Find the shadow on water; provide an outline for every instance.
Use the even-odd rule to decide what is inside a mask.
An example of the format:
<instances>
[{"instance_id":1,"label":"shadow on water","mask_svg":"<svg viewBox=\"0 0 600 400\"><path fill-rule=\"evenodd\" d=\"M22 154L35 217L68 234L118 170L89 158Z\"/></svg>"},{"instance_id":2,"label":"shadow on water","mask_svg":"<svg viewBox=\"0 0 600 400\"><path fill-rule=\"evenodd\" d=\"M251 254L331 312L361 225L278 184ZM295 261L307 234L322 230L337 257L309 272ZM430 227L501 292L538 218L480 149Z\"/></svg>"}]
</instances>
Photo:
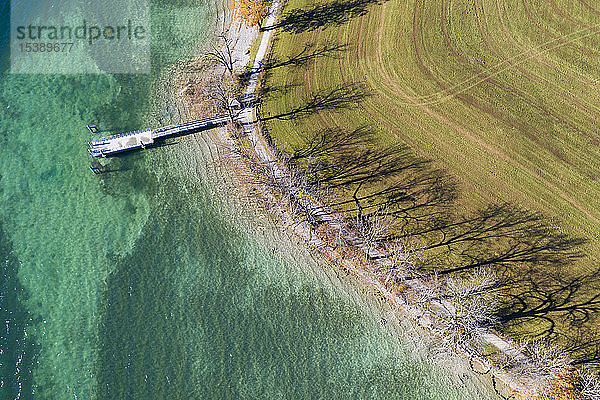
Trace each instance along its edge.
<instances>
[{"instance_id":1,"label":"shadow on water","mask_svg":"<svg viewBox=\"0 0 600 400\"><path fill-rule=\"evenodd\" d=\"M0 335L0 378L1 382L0 389L3 398L21 398L28 399L33 397L33 369L40 350L37 344L33 341L31 336L26 336L26 328L34 323L24 304L27 300L27 294L18 280L19 262L14 253L8 236L0 223L0 262L2 262L2 276L0 290L0 317L3 326ZM10 1L0 2L0 78L9 72L10 66L9 22L10 14ZM14 111L2 107L4 113L13 113ZM17 114L9 116L13 118L18 118ZM0 104L4 104L1 100Z\"/></svg>"},{"instance_id":2,"label":"shadow on water","mask_svg":"<svg viewBox=\"0 0 600 400\"><path fill-rule=\"evenodd\" d=\"M10 6L10 1L5 1L0 3L0 71L0 75L9 71L10 67Z\"/></svg>"},{"instance_id":3,"label":"shadow on water","mask_svg":"<svg viewBox=\"0 0 600 400\"><path fill-rule=\"evenodd\" d=\"M241 271L241 256L233 246L215 251L220 243L225 244L233 242L229 232L218 230L219 224L209 224L209 220L217 220L218 216L196 212L188 206L195 203L197 199L181 199L173 191L170 196L160 203L147 224L131 255L116 261L116 270L109 278L102 302L103 316L100 326L100 337L105 338L100 347L99 398L184 398L195 390L193 365L195 353L192 349L194 340L201 340L203 305L218 306L213 298L215 294L208 291L206 285L214 284L234 294L237 285L244 286L244 280L252 276L248 271ZM188 282L188 288L177 287L178 276L184 268L199 269L193 273L210 275L209 282ZM226 281L226 273L239 275L239 282ZM202 262L195 262L188 256L193 256Z\"/></svg>"},{"instance_id":4,"label":"shadow on water","mask_svg":"<svg viewBox=\"0 0 600 400\"><path fill-rule=\"evenodd\" d=\"M116 261L116 271L110 276L102 302L104 311L99 336L105 338L100 348L99 392L102 398L190 398L198 395L205 398L235 398L240 395L233 384L245 376L256 361L262 366L259 372L266 375L284 373L286 369L276 367L286 359L278 356L274 344L276 339L291 347L289 357L311 351L299 337L311 337L311 314L324 304L312 304L306 300L331 302L324 294L301 293L288 297L281 295L281 290L267 287L255 293L250 285L256 272L245 261L246 256L241 249L240 238L203 200L189 198L174 189L155 212L131 255ZM330 324L321 335L348 335L359 322L350 318L340 318ZM286 320L299 322L294 328L276 334L290 336L272 336ZM246 307L239 301L249 295L252 306ZM332 304L325 307L332 312L337 305ZM200 204L201 210L189 205ZM256 383L259 376L248 380Z\"/></svg>"},{"instance_id":5,"label":"shadow on water","mask_svg":"<svg viewBox=\"0 0 600 400\"><path fill-rule=\"evenodd\" d=\"M96 337L93 311L98 287L102 287L104 280L93 281L106 266L103 251L120 247L111 245L117 236L125 242L137 234L128 211L141 207L146 199L133 193L139 189L155 195L152 182L136 157L125 157L119 163L119 174L105 174L113 178L99 188L87 184L92 180L80 171L88 173L84 148L86 138L85 123L97 123L127 129L136 129L147 125L147 117L153 110L159 70L197 49L197 39L205 36L203 23L210 24L211 17L201 13L205 3L197 1L181 1L178 5L195 7L204 18L196 18L197 24L176 16L193 13L194 9L184 9L178 14L172 13L170 1L153 1L152 75L2 75L0 106L3 112L0 137L3 166L8 166L3 182L12 174L1 197L8 213L15 211L27 216L10 225L12 231L0 233L3 269L2 313L6 312L8 335L2 337L2 381L0 398L16 398L8 393L20 382L13 380L15 369L19 365L23 394L20 398L30 398L31 385L30 370L35 370L37 396L58 397L72 387L86 387L95 376L87 373L87 369L94 360L92 339ZM34 355L39 349L20 338L29 321L23 307L51 322L58 321L56 333L65 332L65 336L42 335L41 329L28 335L39 341L42 350L37 361ZM21 271L9 245L3 246L7 236L13 238L16 248L31 250L30 258L43 261L46 267L36 274L30 259ZM8 33L9 1L0 2L1 33L0 44L5 43L4 28ZM61 146L60 150L50 154L38 139L50 133ZM54 358L55 354L50 354L55 344L73 351L71 360ZM31 290L31 301L18 303L25 298L16 276L18 271L22 284L48 289ZM39 224L40 241L26 236L26 230ZM160 39L160 33L165 28L180 36L176 40ZM67 276L82 284L71 289L65 284ZM63 214L55 211L59 203L73 206ZM0 65L4 65L10 52L4 50L0 55ZM79 243L64 232L71 233L83 242L93 236L89 243ZM91 290L78 298L77 289L87 287ZM115 198L103 197L99 190L111 192ZM180 37L185 32L193 34L195 40ZM88 223L88 215L91 221L101 221L96 227ZM165 9L156 9L157 5L165 4ZM121 207L124 197L128 201L125 207ZM189 32L182 29L184 24L190 27ZM17 151L5 153L10 146ZM136 217L135 222L143 220L143 216ZM18 129L19 135L9 134Z\"/></svg>"},{"instance_id":6,"label":"shadow on water","mask_svg":"<svg viewBox=\"0 0 600 400\"><path fill-rule=\"evenodd\" d=\"M144 117L149 114L151 105L150 100L150 93L152 93L152 80L144 75L139 75L130 74L126 75L113 75L120 89L119 95L113 98L111 102L103 105L94 107L94 120L89 123L94 124L107 125L100 128L114 132L121 132L134 131L143 128L147 128L148 121Z\"/></svg>"}]
</instances>

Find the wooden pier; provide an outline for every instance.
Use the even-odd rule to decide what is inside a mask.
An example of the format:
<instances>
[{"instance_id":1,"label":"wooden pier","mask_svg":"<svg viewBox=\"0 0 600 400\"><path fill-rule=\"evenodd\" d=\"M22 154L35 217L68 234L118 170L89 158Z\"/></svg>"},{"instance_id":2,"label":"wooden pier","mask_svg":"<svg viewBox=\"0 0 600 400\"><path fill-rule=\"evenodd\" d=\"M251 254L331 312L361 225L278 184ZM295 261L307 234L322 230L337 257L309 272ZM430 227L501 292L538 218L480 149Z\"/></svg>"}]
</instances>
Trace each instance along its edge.
<instances>
[{"instance_id":1,"label":"wooden pier","mask_svg":"<svg viewBox=\"0 0 600 400\"><path fill-rule=\"evenodd\" d=\"M88 142L90 155L97 157L104 157L127 151L144 148L148 146L152 146L156 140L171 136L191 133L212 128L226 124L229 119L229 115L219 115L214 117L189 122L178 125L174 125L153 129L142 130L116 135L114 135Z\"/></svg>"}]
</instances>

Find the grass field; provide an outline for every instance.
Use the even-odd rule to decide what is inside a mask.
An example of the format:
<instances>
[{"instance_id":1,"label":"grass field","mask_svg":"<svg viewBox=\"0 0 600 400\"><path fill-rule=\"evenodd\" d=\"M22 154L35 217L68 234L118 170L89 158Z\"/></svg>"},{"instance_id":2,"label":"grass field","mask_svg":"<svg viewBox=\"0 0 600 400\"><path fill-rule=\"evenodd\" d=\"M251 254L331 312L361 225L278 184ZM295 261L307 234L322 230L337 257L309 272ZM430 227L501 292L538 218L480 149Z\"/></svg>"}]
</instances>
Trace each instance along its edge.
<instances>
[{"instance_id":1,"label":"grass field","mask_svg":"<svg viewBox=\"0 0 600 400\"><path fill-rule=\"evenodd\" d=\"M339 189L342 196L337 207L368 213L380 210L383 203L398 219L398 236L416 238L430 254L431 265L440 270L464 270L488 264L502 271L507 297L502 314L507 327L555 335L581 355L597 351L598 303L600 254L600 135L598 124L600 113L600 6L585 0L391 0L383 2L364 0L288 0L281 17L263 90L262 116L277 145L294 156L297 161L317 165L318 179ZM573 343L576 333L586 339L582 347ZM582 362L598 362L598 353L589 359L577 358ZM587 239L584 244L570 238Z\"/></svg>"}]
</instances>

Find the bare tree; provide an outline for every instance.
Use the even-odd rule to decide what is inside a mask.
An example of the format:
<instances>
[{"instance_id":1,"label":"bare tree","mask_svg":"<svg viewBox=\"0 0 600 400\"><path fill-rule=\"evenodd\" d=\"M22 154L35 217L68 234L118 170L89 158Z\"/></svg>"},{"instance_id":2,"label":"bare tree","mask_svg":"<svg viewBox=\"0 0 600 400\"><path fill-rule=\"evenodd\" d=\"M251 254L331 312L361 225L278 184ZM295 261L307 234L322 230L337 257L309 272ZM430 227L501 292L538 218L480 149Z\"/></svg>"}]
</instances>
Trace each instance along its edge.
<instances>
[{"instance_id":1,"label":"bare tree","mask_svg":"<svg viewBox=\"0 0 600 400\"><path fill-rule=\"evenodd\" d=\"M239 149L236 153L240 155L252 172L249 176L249 183L262 187L282 200L291 216L293 224L307 223L309 228L309 241L312 237L312 228L319 220L319 206L317 202L331 195L329 190L320 190L319 185L312 180L312 170L308 168L299 168L291 162L289 158L281 156L279 167L274 164L262 162ZM282 210L277 206L278 211Z\"/></svg>"},{"instance_id":2,"label":"bare tree","mask_svg":"<svg viewBox=\"0 0 600 400\"><path fill-rule=\"evenodd\" d=\"M222 47L218 47L218 45L213 45L210 50L205 53L206 57L216 62L220 65L226 68L230 75L234 74L233 73L235 64L238 60L233 58L233 41L229 38L227 36L228 31L224 31L217 36L221 39L223 44Z\"/></svg>"},{"instance_id":3,"label":"bare tree","mask_svg":"<svg viewBox=\"0 0 600 400\"><path fill-rule=\"evenodd\" d=\"M384 278L384 285L392 285L409 277L414 278L417 274L417 265L421 259L422 255L418 248L408 236L394 241L385 245L385 249L388 257L389 263L380 263L375 268L375 272L377 276Z\"/></svg>"},{"instance_id":4,"label":"bare tree","mask_svg":"<svg viewBox=\"0 0 600 400\"><path fill-rule=\"evenodd\" d=\"M597 374L588 369L584 369L579 372L579 377L578 381L576 385L579 392L583 395L585 399L594 400L600 400L600 381Z\"/></svg>"},{"instance_id":5,"label":"bare tree","mask_svg":"<svg viewBox=\"0 0 600 400\"><path fill-rule=\"evenodd\" d=\"M393 219L390 215L387 209L387 205L384 205L374 212L366 215L362 213L360 208L354 219L354 224L357 231L362 242L362 246L361 248L365 254L366 259L368 260L372 251L380 240L385 237L393 223Z\"/></svg>"},{"instance_id":6,"label":"bare tree","mask_svg":"<svg viewBox=\"0 0 600 400\"><path fill-rule=\"evenodd\" d=\"M553 344L548 340L531 340L525 345L525 349L535 367L539 372L541 374L549 375L556 372L563 371L571 367L571 361L565 352L558 346Z\"/></svg>"},{"instance_id":7,"label":"bare tree","mask_svg":"<svg viewBox=\"0 0 600 400\"><path fill-rule=\"evenodd\" d=\"M214 76L208 86L208 90L209 96L217 110L226 113L229 117L231 124L236 119L239 113L232 104L236 94L236 88L232 78L223 76Z\"/></svg>"},{"instance_id":8,"label":"bare tree","mask_svg":"<svg viewBox=\"0 0 600 400\"><path fill-rule=\"evenodd\" d=\"M498 307L497 296L492 289L496 286L496 276L491 269L485 268L475 269L472 273L461 276L454 276L441 280L437 274L430 276L428 280L417 288L417 302L425 306L428 317L433 321L433 328L450 346L464 350L471 349L472 345L481 341L480 333L483 328L494 326L497 322L496 312Z\"/></svg>"},{"instance_id":9,"label":"bare tree","mask_svg":"<svg viewBox=\"0 0 600 400\"><path fill-rule=\"evenodd\" d=\"M306 161L303 165L297 165L288 157L280 154L279 159L281 160L285 170L286 179L279 183L284 185L291 211L297 223L306 222L309 228L309 241L312 237L312 228L321 221L320 218L326 214L322 207L330 204L335 195L331 189L325 186L320 185L315 178L315 168L310 157Z\"/></svg>"},{"instance_id":10,"label":"bare tree","mask_svg":"<svg viewBox=\"0 0 600 400\"><path fill-rule=\"evenodd\" d=\"M561 347L553 344L548 339L537 339L535 340L525 340L521 342L516 353L522 355L517 357L507 357L503 364L503 368L511 371L519 377L521 382L525 385L525 389L528 394L536 398L545 399L554 399L557 391L568 393L572 393L574 397L563 397L566 398L580 398L573 393L578 389L572 382L572 363L569 357Z\"/></svg>"}]
</instances>

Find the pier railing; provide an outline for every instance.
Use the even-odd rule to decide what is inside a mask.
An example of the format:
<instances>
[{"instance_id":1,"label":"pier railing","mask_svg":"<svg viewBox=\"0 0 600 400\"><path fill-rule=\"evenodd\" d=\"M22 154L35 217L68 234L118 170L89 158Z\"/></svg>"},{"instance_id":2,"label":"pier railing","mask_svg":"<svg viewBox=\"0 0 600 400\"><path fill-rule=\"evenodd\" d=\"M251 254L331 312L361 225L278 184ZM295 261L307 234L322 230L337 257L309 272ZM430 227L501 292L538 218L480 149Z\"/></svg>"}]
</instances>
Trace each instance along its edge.
<instances>
[{"instance_id":1,"label":"pier railing","mask_svg":"<svg viewBox=\"0 0 600 400\"><path fill-rule=\"evenodd\" d=\"M227 115L218 115L213 117L187 122L177 125L172 125L154 129L139 130L120 134L111 135L88 142L90 155L97 157L104 157L127 151L143 148L153 145L155 140L164 138L175 135L179 135L191 133L198 131L209 129L226 124L231 118Z\"/></svg>"}]
</instances>

